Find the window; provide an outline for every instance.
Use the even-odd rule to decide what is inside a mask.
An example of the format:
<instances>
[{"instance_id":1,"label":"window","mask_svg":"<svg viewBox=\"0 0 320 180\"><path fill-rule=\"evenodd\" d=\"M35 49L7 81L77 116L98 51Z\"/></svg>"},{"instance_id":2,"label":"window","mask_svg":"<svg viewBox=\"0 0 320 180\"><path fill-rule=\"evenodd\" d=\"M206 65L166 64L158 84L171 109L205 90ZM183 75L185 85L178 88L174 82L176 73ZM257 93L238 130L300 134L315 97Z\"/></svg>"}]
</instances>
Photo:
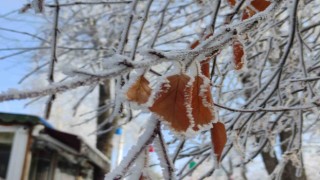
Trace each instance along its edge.
<instances>
[{"instance_id":1,"label":"window","mask_svg":"<svg viewBox=\"0 0 320 180\"><path fill-rule=\"evenodd\" d=\"M14 135L13 133L0 133L0 179L5 179L6 177L8 166L9 161L10 157L12 144Z\"/></svg>"},{"instance_id":2,"label":"window","mask_svg":"<svg viewBox=\"0 0 320 180\"><path fill-rule=\"evenodd\" d=\"M49 180L51 179L51 175L50 170L51 172L51 166L53 159L53 152L52 152L48 150L34 150L33 154L32 155L32 160L30 172L29 177L30 180Z\"/></svg>"},{"instance_id":3,"label":"window","mask_svg":"<svg viewBox=\"0 0 320 180\"><path fill-rule=\"evenodd\" d=\"M75 164L62 156L57 152L45 148L43 149L33 149L31 167L30 169L29 180L75 180L80 179L87 180L92 179L92 172L93 168L90 164L85 168L81 167L80 164Z\"/></svg>"},{"instance_id":4,"label":"window","mask_svg":"<svg viewBox=\"0 0 320 180\"><path fill-rule=\"evenodd\" d=\"M73 164L69 162L63 158L60 157L55 171L55 180L62 180L60 179L67 180L76 180L77 178L79 169L78 165L74 164Z\"/></svg>"},{"instance_id":5,"label":"window","mask_svg":"<svg viewBox=\"0 0 320 180\"><path fill-rule=\"evenodd\" d=\"M81 157L74 156L70 154L63 154L66 152L52 150L48 148L41 146L32 148L32 158L30 171L29 176L29 180L80 180L78 179L85 180L93 180L93 166L87 162L83 162L81 163L74 160Z\"/></svg>"}]
</instances>

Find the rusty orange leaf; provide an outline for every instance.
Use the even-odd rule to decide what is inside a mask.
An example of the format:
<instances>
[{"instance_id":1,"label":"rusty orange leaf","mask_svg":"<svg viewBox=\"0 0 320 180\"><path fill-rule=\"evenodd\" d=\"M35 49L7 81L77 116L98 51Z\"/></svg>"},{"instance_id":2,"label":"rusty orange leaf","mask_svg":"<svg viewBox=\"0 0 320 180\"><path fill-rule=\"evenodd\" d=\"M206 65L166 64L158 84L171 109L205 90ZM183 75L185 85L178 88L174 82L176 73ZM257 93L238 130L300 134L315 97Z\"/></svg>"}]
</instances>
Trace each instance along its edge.
<instances>
[{"instance_id":1,"label":"rusty orange leaf","mask_svg":"<svg viewBox=\"0 0 320 180\"><path fill-rule=\"evenodd\" d=\"M200 43L199 40L197 40L191 44L190 47L192 49L196 48Z\"/></svg>"},{"instance_id":2,"label":"rusty orange leaf","mask_svg":"<svg viewBox=\"0 0 320 180\"><path fill-rule=\"evenodd\" d=\"M206 59L200 63L201 68L201 72L205 77L209 78L210 76L210 59L212 58L208 58Z\"/></svg>"},{"instance_id":3,"label":"rusty orange leaf","mask_svg":"<svg viewBox=\"0 0 320 180\"><path fill-rule=\"evenodd\" d=\"M252 0L251 3L251 4L256 10L260 11L260 12L265 10L271 3L269 0Z\"/></svg>"},{"instance_id":4,"label":"rusty orange leaf","mask_svg":"<svg viewBox=\"0 0 320 180\"><path fill-rule=\"evenodd\" d=\"M192 113L194 124L193 131L198 131L199 130L201 126L209 126L214 119L213 104L210 88L210 84L209 83L205 84L205 80L203 79L206 77L196 76L194 82L193 81L192 92L191 101Z\"/></svg>"},{"instance_id":5,"label":"rusty orange leaf","mask_svg":"<svg viewBox=\"0 0 320 180\"><path fill-rule=\"evenodd\" d=\"M232 7L236 5L236 0L227 0L227 1L230 5Z\"/></svg>"},{"instance_id":6,"label":"rusty orange leaf","mask_svg":"<svg viewBox=\"0 0 320 180\"><path fill-rule=\"evenodd\" d=\"M255 14L257 13L251 8L249 7L246 7L244 11L243 10L242 19L243 20L247 19L251 17Z\"/></svg>"},{"instance_id":7,"label":"rusty orange leaf","mask_svg":"<svg viewBox=\"0 0 320 180\"><path fill-rule=\"evenodd\" d=\"M147 177L142 174L144 173L142 173L139 178L139 180L148 180L148 178Z\"/></svg>"},{"instance_id":8,"label":"rusty orange leaf","mask_svg":"<svg viewBox=\"0 0 320 180\"><path fill-rule=\"evenodd\" d=\"M149 86L149 82L142 74L136 81L129 89L126 94L129 101L133 101L139 104L143 104L147 102L149 97L150 97L152 89Z\"/></svg>"},{"instance_id":9,"label":"rusty orange leaf","mask_svg":"<svg viewBox=\"0 0 320 180\"><path fill-rule=\"evenodd\" d=\"M271 3L270 1L266 0L252 0L250 5L255 8L253 9L248 6L246 7L242 15L242 20L244 20L249 18L256 14L256 11L259 11L260 12L265 10Z\"/></svg>"},{"instance_id":10,"label":"rusty orange leaf","mask_svg":"<svg viewBox=\"0 0 320 180\"><path fill-rule=\"evenodd\" d=\"M216 122L218 123L213 124L213 128L211 128L211 140L213 147L214 153L217 155L217 159L219 163L220 161L223 150L224 147L227 141L227 139L226 130L224 124L220 122Z\"/></svg>"},{"instance_id":11,"label":"rusty orange leaf","mask_svg":"<svg viewBox=\"0 0 320 180\"><path fill-rule=\"evenodd\" d=\"M233 52L234 64L234 68L237 70L243 69L242 68L244 64L244 57L245 59L244 52L245 54L242 43L237 40L236 39L233 43Z\"/></svg>"},{"instance_id":12,"label":"rusty orange leaf","mask_svg":"<svg viewBox=\"0 0 320 180\"><path fill-rule=\"evenodd\" d=\"M187 96L191 94L191 87L189 87L188 82L190 81L190 77L185 74L178 74L176 75L172 75L167 78L168 82L163 83L160 90L157 94L153 105L149 109L161 117L163 121L167 122L170 126L173 129L177 132L186 132L191 125L187 110L187 105L190 104L190 98Z\"/></svg>"},{"instance_id":13,"label":"rusty orange leaf","mask_svg":"<svg viewBox=\"0 0 320 180\"><path fill-rule=\"evenodd\" d=\"M140 175L139 180L144 180L145 179L143 175Z\"/></svg>"}]
</instances>

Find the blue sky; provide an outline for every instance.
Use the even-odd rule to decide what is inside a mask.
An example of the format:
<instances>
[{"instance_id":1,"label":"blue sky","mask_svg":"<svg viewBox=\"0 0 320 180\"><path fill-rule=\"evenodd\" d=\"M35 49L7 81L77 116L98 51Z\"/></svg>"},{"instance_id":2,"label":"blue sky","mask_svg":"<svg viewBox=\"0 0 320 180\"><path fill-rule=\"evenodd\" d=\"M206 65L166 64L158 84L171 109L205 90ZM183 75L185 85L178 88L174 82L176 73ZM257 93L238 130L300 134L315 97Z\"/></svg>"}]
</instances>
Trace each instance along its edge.
<instances>
[{"instance_id":1,"label":"blue sky","mask_svg":"<svg viewBox=\"0 0 320 180\"><path fill-rule=\"evenodd\" d=\"M30 54L26 53L8 58L1 58L8 55L19 51L0 51L0 77L1 77L0 84L0 92L6 91L10 88L23 88L18 83L21 78L27 73L30 68ZM32 33L35 32L37 26L36 19L27 14L19 14L18 11L25 4L29 2L26 0L8 0L0 6L0 28L12 29L14 30ZM0 43L0 49L8 48L36 46L35 42L28 36L16 33L0 30L0 41L3 43ZM27 113L31 110L24 108L24 104L29 101L23 100L25 101L20 101L0 102L0 112Z\"/></svg>"}]
</instances>

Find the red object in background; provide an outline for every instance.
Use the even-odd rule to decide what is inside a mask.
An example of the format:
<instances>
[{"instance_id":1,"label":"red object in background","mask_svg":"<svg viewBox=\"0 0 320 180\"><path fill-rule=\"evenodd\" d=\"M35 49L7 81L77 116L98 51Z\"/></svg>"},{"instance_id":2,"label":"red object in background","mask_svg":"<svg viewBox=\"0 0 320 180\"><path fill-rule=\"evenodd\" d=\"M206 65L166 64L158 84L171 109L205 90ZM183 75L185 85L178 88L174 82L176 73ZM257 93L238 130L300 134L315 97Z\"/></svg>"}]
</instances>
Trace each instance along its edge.
<instances>
[{"instance_id":1,"label":"red object in background","mask_svg":"<svg viewBox=\"0 0 320 180\"><path fill-rule=\"evenodd\" d=\"M149 145L149 152L154 152L154 147L151 145Z\"/></svg>"}]
</instances>

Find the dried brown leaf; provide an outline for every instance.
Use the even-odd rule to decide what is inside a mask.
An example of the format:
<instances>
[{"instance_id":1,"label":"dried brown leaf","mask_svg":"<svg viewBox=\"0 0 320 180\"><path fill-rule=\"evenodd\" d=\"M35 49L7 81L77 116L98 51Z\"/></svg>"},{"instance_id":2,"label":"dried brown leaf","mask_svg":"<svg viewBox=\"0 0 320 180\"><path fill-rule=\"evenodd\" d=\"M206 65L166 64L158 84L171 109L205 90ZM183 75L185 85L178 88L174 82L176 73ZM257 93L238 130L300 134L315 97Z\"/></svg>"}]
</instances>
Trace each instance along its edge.
<instances>
[{"instance_id":1,"label":"dried brown leaf","mask_svg":"<svg viewBox=\"0 0 320 180\"><path fill-rule=\"evenodd\" d=\"M242 16L242 20L243 20L247 19L251 17L257 13L256 11L260 12L265 10L271 3L270 1L266 0L252 0L250 6L251 4L251 7L247 6L244 11ZM252 7L254 8L251 8Z\"/></svg>"},{"instance_id":2,"label":"dried brown leaf","mask_svg":"<svg viewBox=\"0 0 320 180\"><path fill-rule=\"evenodd\" d=\"M126 94L129 101L133 101L139 104L143 104L147 102L149 97L150 97L152 89L149 86L149 82L144 76L140 76L136 81L129 89Z\"/></svg>"},{"instance_id":3,"label":"dried brown leaf","mask_svg":"<svg viewBox=\"0 0 320 180\"><path fill-rule=\"evenodd\" d=\"M173 129L177 132L186 132L190 125L190 120L188 116L187 108L187 104L190 104L190 98L186 97L191 93L191 87L188 86L188 82L190 81L190 77L184 74L180 74L176 75L172 75L167 78L168 82L163 83L161 86L161 90L157 93L156 98L153 105L149 109L153 112L162 117L162 120L168 123L172 129Z\"/></svg>"},{"instance_id":4,"label":"dried brown leaf","mask_svg":"<svg viewBox=\"0 0 320 180\"><path fill-rule=\"evenodd\" d=\"M216 122L218 123L213 124L213 128L211 128L211 140L213 147L214 153L217 155L217 159L219 163L220 161L223 150L224 147L227 141L227 139L226 130L224 124L220 122Z\"/></svg>"},{"instance_id":5,"label":"dried brown leaf","mask_svg":"<svg viewBox=\"0 0 320 180\"><path fill-rule=\"evenodd\" d=\"M201 126L206 126L211 125L211 123L214 119L213 103L210 89L210 85L209 83L205 84L203 79L206 77L196 76L194 81L193 84L191 100L192 114L194 121L194 125L193 130L197 131L199 130Z\"/></svg>"},{"instance_id":6,"label":"dried brown leaf","mask_svg":"<svg viewBox=\"0 0 320 180\"><path fill-rule=\"evenodd\" d=\"M244 58L245 58L244 54L245 54L242 43L236 40L236 41L233 42L233 46L234 68L237 70L243 69L242 68L244 64Z\"/></svg>"}]
</instances>

